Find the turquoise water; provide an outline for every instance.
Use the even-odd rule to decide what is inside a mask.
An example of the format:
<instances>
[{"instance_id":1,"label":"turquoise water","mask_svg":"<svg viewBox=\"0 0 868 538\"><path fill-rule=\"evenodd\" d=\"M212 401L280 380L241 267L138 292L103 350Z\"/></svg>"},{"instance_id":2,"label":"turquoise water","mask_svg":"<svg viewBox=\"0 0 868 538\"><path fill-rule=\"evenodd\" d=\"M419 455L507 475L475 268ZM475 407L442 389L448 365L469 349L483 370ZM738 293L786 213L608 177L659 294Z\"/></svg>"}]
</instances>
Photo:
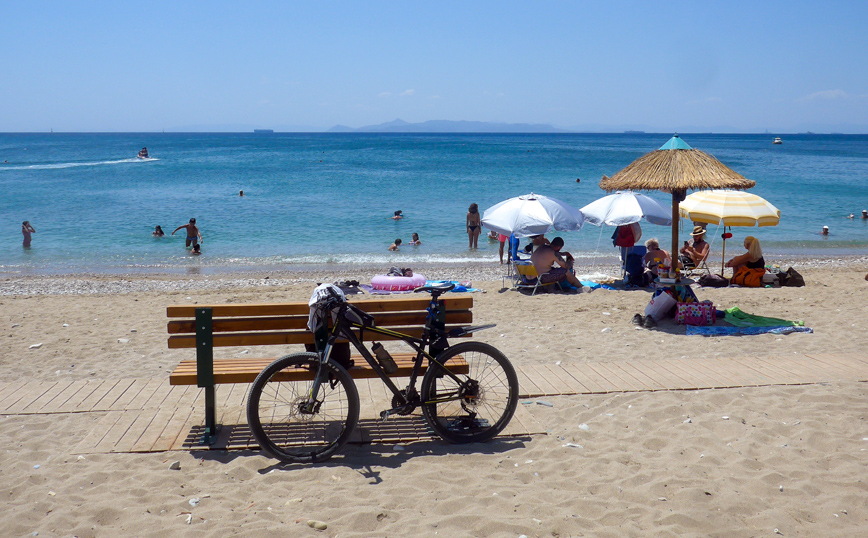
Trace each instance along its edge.
<instances>
[{"instance_id":1,"label":"turquoise water","mask_svg":"<svg viewBox=\"0 0 868 538\"><path fill-rule=\"evenodd\" d=\"M497 259L497 244L481 239L479 251L468 250L464 222L469 203L476 202L482 210L506 198L533 192L559 198L579 208L606 194L597 186L602 175L612 175L640 156L661 146L671 134L198 134L128 133L120 134L0 134L0 172L0 273L171 271L193 267L222 269L271 268L289 269L304 264L344 266L349 263L461 263ZM693 147L704 150L758 184L751 190L779 207L783 216L777 228L733 228L736 249L745 234L758 236L769 254L863 254L868 252L868 223L857 217L868 205L868 135L788 135L782 145L771 145L772 136L686 134L681 137ZM568 250L583 257L611 255L611 228L586 225L582 231L564 234ZM168 233L191 218L196 217L204 238L202 257L191 257L184 247L183 233L155 240L150 233L158 223ZM423 244L393 253L385 249L398 237L408 242L413 231L420 234ZM22 249L21 221L29 220L37 230L31 249ZM643 223L644 238L658 236L667 245L670 229ZM153 159L140 161L134 155L146 145ZM669 196L657 192L647 193L669 206ZM405 212L403 221L389 218L397 208ZM818 234L824 224L831 228L828 238ZM719 253L719 231L712 248Z\"/></svg>"}]
</instances>

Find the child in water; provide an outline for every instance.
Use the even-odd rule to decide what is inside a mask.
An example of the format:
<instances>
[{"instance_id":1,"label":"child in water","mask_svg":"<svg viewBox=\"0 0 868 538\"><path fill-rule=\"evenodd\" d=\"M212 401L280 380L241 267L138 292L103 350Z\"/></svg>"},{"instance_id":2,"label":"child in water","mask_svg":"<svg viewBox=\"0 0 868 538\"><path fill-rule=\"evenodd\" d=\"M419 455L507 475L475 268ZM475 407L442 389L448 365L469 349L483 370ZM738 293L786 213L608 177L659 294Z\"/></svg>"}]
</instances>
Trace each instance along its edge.
<instances>
[{"instance_id":1,"label":"child in water","mask_svg":"<svg viewBox=\"0 0 868 538\"><path fill-rule=\"evenodd\" d=\"M155 237L163 237L165 234L160 225L156 225L155 229L152 234Z\"/></svg>"},{"instance_id":2,"label":"child in water","mask_svg":"<svg viewBox=\"0 0 868 538\"><path fill-rule=\"evenodd\" d=\"M389 246L388 249L390 251L398 251L398 247L401 245L402 241L399 237L398 239L396 239L394 243Z\"/></svg>"},{"instance_id":3,"label":"child in water","mask_svg":"<svg viewBox=\"0 0 868 538\"><path fill-rule=\"evenodd\" d=\"M191 255L201 255L201 253L200 244L196 244L195 246L194 244L192 251L191 250Z\"/></svg>"}]
</instances>

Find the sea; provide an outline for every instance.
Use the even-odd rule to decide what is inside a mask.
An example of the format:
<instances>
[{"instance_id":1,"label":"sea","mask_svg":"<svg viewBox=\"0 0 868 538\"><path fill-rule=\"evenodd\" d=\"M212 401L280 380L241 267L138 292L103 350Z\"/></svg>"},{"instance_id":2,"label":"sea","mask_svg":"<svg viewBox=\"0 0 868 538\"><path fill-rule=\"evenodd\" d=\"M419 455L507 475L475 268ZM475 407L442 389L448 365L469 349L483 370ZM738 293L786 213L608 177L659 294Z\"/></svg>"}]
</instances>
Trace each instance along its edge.
<instances>
[{"instance_id":1,"label":"sea","mask_svg":"<svg viewBox=\"0 0 868 538\"><path fill-rule=\"evenodd\" d=\"M344 269L355 264L391 266L446 264L497 263L498 243L481 236L477 250L468 248L465 219L470 203L476 203L482 212L500 201L532 192L556 198L579 208L607 194L598 186L602 176L615 174L637 158L662 146L673 133L573 134L371 134L349 133L43 133L0 135L0 275L99 273L104 274L291 270L304 267ZM782 134L783 144L772 145L773 135L681 133L680 137L758 184L749 191L766 199L782 211L778 226L724 229L708 225L713 257L721 252L721 233L732 232L726 252L740 253L744 235L759 237L767 257L868 255L868 221L859 218L868 205L868 135ZM614 256L610 227L586 224L580 231L562 233L567 249L581 262ZM184 230L168 234L195 217L204 239L200 256L192 256L184 244ZM670 228L643 223L643 239L658 237L665 248L670 242ZM36 228L31 248L22 248L21 222L27 220ZM670 194L647 192L666 207L671 205ZM397 237L406 243L396 253L386 250ZM406 246L413 232L420 234L421 246ZM693 224L681 221L682 239L686 240ZM156 224L168 233L164 238L151 236ZM150 159L135 158L140 148L148 147ZM404 212L401 220L391 219L396 210ZM829 236L821 235L822 226L829 226Z\"/></svg>"}]
</instances>

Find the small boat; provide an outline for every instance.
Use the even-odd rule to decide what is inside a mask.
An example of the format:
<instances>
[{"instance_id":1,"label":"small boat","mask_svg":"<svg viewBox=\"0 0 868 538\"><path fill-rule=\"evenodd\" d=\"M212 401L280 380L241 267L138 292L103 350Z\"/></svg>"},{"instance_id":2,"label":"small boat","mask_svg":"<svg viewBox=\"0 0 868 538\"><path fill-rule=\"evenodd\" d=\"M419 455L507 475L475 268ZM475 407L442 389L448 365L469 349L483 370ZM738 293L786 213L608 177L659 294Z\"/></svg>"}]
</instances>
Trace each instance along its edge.
<instances>
[{"instance_id":1,"label":"small boat","mask_svg":"<svg viewBox=\"0 0 868 538\"><path fill-rule=\"evenodd\" d=\"M773 141L773 144L782 144L782 141L780 137L775 137Z\"/></svg>"},{"instance_id":2,"label":"small boat","mask_svg":"<svg viewBox=\"0 0 868 538\"><path fill-rule=\"evenodd\" d=\"M148 151L146 147L143 147L138 153L137 157L140 159L145 159L149 158L149 156Z\"/></svg>"}]
</instances>

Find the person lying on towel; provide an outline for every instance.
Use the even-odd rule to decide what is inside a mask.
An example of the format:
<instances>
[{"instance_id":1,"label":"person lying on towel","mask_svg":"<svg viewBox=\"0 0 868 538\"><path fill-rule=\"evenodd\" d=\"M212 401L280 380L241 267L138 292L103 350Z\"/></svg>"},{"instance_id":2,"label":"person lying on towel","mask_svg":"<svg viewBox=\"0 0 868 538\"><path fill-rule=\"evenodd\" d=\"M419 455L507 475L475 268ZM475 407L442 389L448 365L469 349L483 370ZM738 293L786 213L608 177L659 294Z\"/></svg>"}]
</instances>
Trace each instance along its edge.
<instances>
[{"instance_id":1,"label":"person lying on towel","mask_svg":"<svg viewBox=\"0 0 868 538\"><path fill-rule=\"evenodd\" d=\"M733 276L730 281L731 284L735 284L747 287L761 287L763 275L766 273L765 264L759 240L751 236L747 236L744 241L744 246L747 250L746 253L735 257L726 262L726 267L732 267L734 272Z\"/></svg>"}]
</instances>

